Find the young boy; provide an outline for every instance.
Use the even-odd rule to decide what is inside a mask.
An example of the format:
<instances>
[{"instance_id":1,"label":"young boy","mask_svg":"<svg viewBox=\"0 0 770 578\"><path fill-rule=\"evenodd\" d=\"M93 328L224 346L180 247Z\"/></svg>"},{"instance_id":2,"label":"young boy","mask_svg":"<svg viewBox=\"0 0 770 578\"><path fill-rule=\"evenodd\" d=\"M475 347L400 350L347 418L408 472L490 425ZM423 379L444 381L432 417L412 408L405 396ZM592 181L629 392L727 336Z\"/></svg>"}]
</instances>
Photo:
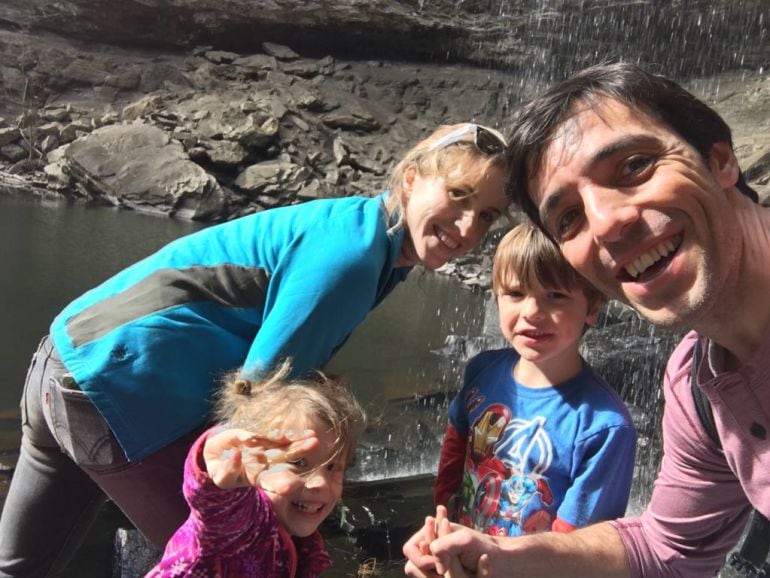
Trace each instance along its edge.
<instances>
[{"instance_id":1,"label":"young boy","mask_svg":"<svg viewBox=\"0 0 770 578\"><path fill-rule=\"evenodd\" d=\"M565 532L602 520L623 516L630 492L636 447L636 432L623 401L582 359L578 349L584 330L596 322L605 298L570 267L554 244L530 223L522 223L509 232L498 245L493 264L493 289L497 297L501 330L512 348L482 352L467 363L463 387L450 405L448 426L442 450L434 495L437 505L449 506L450 514L462 524L493 535L512 536L549 530Z\"/></svg>"}]
</instances>

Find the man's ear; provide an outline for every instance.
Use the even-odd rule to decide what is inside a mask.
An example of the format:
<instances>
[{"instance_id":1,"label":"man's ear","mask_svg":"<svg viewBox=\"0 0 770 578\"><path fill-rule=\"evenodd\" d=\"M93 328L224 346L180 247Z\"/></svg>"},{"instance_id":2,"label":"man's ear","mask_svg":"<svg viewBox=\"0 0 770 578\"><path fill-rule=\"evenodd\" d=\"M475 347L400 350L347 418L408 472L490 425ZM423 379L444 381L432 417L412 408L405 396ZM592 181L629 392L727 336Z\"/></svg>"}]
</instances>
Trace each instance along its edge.
<instances>
[{"instance_id":1,"label":"man's ear","mask_svg":"<svg viewBox=\"0 0 770 578\"><path fill-rule=\"evenodd\" d=\"M732 148L727 142L717 142L712 145L709 160L709 167L712 173L723 188L730 188L737 185L740 172L739 164Z\"/></svg>"}]
</instances>

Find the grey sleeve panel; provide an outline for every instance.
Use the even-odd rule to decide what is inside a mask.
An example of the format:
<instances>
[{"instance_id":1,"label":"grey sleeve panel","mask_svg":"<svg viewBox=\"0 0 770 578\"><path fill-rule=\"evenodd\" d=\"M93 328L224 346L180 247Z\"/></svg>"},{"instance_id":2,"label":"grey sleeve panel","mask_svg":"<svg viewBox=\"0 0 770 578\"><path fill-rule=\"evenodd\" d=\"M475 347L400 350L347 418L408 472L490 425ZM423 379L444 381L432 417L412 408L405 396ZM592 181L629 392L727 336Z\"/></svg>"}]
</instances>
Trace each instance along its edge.
<instances>
[{"instance_id":1,"label":"grey sleeve panel","mask_svg":"<svg viewBox=\"0 0 770 578\"><path fill-rule=\"evenodd\" d=\"M230 265L222 265L214 267L192 267L184 269L160 269L123 291L96 303L76 314L67 321L67 331L75 347L88 343L133 320L157 313L168 308L189 303L212 302L224 307L239 308L264 308L270 274L264 269Z\"/></svg>"}]
</instances>

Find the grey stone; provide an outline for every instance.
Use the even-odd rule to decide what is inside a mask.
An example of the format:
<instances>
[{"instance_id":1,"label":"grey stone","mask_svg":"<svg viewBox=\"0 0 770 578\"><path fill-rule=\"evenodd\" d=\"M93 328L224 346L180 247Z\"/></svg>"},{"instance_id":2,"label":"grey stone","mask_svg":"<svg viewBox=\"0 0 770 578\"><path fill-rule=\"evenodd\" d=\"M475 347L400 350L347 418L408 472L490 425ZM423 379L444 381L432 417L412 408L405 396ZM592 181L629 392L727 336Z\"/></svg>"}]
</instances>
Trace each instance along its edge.
<instances>
[{"instance_id":1,"label":"grey stone","mask_svg":"<svg viewBox=\"0 0 770 578\"><path fill-rule=\"evenodd\" d=\"M248 151L237 142L229 141L209 141L203 153L210 162L216 166L224 168L231 168L242 164L248 156ZM189 155L192 157L192 150Z\"/></svg>"},{"instance_id":2,"label":"grey stone","mask_svg":"<svg viewBox=\"0 0 770 578\"><path fill-rule=\"evenodd\" d=\"M240 190L254 194L266 194L275 195L281 193L284 186L288 185L297 177L300 167L292 163L279 161L266 161L249 166L240 173L234 182L234 186Z\"/></svg>"},{"instance_id":3,"label":"grey stone","mask_svg":"<svg viewBox=\"0 0 770 578\"><path fill-rule=\"evenodd\" d=\"M237 60L240 56L239 54L232 52L217 50L210 50L203 53L203 56L208 60L216 64L231 63Z\"/></svg>"},{"instance_id":4,"label":"grey stone","mask_svg":"<svg viewBox=\"0 0 770 578\"><path fill-rule=\"evenodd\" d=\"M240 57L233 61L234 65L253 71L262 71L275 70L277 66L276 57L264 54L253 54L255 55L244 56Z\"/></svg>"},{"instance_id":5,"label":"grey stone","mask_svg":"<svg viewBox=\"0 0 770 578\"><path fill-rule=\"evenodd\" d=\"M299 58L299 55L287 46L271 42L263 42L262 45L263 50L269 55L273 56L280 60L290 61Z\"/></svg>"},{"instance_id":6,"label":"grey stone","mask_svg":"<svg viewBox=\"0 0 770 578\"><path fill-rule=\"evenodd\" d=\"M279 126L278 119L272 116L268 116L255 114L250 114L241 123L225 133L224 138L238 141L244 146L248 148L263 148L269 145L275 138L278 132Z\"/></svg>"},{"instance_id":7,"label":"grey stone","mask_svg":"<svg viewBox=\"0 0 770 578\"><path fill-rule=\"evenodd\" d=\"M15 127L10 127L6 128L0 128L0 146L4 146L14 142L21 137L19 129Z\"/></svg>"},{"instance_id":8,"label":"grey stone","mask_svg":"<svg viewBox=\"0 0 770 578\"><path fill-rule=\"evenodd\" d=\"M115 563L112 574L113 578L141 578L158 562L162 553L145 539L140 532L132 528L119 528L116 532L114 539Z\"/></svg>"},{"instance_id":9,"label":"grey stone","mask_svg":"<svg viewBox=\"0 0 770 578\"><path fill-rule=\"evenodd\" d=\"M28 157L29 153L25 149L20 146L16 144L7 144L0 147L0 157L12 162L16 162L24 159Z\"/></svg>"},{"instance_id":10,"label":"grey stone","mask_svg":"<svg viewBox=\"0 0 770 578\"><path fill-rule=\"evenodd\" d=\"M152 126L137 123L129 125L116 125L100 128L72 143L65 151L66 170L90 196L115 205L151 213L166 214L186 219L207 219L221 217L226 209L226 200L215 180L196 164L190 161L179 143L172 143L164 132Z\"/></svg>"}]
</instances>

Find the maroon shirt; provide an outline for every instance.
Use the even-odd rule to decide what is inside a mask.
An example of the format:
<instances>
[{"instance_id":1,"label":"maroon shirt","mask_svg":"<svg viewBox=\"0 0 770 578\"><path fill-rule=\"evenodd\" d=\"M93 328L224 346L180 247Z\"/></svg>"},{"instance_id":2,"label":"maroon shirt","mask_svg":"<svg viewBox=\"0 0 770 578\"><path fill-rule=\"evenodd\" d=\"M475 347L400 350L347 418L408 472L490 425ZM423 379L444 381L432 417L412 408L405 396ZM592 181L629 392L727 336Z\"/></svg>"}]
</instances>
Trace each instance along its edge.
<instances>
[{"instance_id":1,"label":"maroon shirt","mask_svg":"<svg viewBox=\"0 0 770 578\"><path fill-rule=\"evenodd\" d=\"M698 384L710 400L723 451L712 442L698 417L691 389L691 364L696 335L689 333L677 347L669 360L664 380L665 408L663 418L663 460L649 506L639 518L628 518L614 522L627 551L632 577L657 576L703 577L713 575L723 566L726 554L735 546L740 537L752 507L770 517L770 331L750 360L737 371L725 371L723 362L724 350L702 339L703 350L708 352L700 366Z\"/></svg>"}]
</instances>

